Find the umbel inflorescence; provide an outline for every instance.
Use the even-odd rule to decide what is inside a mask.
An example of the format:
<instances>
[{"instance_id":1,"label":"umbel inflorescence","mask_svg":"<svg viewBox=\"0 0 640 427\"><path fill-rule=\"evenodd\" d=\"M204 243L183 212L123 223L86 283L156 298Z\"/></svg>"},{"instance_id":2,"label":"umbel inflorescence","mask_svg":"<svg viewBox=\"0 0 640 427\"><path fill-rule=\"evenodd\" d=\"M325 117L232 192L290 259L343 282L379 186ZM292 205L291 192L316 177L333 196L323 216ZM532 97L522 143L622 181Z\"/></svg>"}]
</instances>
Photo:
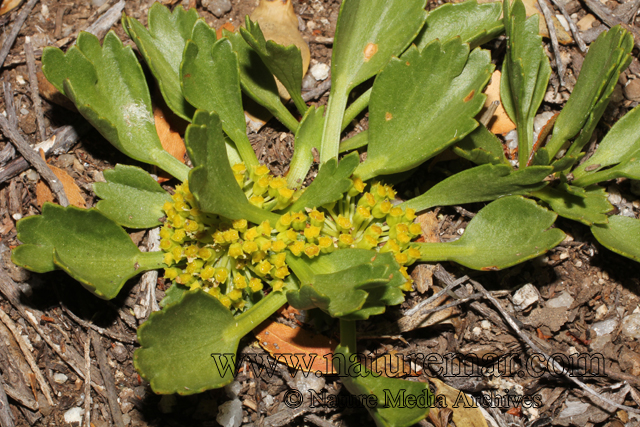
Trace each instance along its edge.
<instances>
[{"instance_id":1,"label":"umbel inflorescence","mask_svg":"<svg viewBox=\"0 0 640 427\"><path fill-rule=\"evenodd\" d=\"M166 220L160 232L161 240L160 247L164 252L165 278L192 289L200 288L219 299L227 307L239 312L264 297L265 284L273 290L280 290L290 273L286 260L288 256L313 258L343 248L373 249L382 253L389 252L393 253L407 281L402 290L410 291L413 283L405 268L420 258L420 251L409 243L421 234L420 224L414 223L415 211L394 206L395 192L391 186L375 183L365 193L366 183L354 177L352 187L341 201L300 212L284 213L275 225L265 221L260 224L252 224L245 220L231 220L199 211L187 182L177 186L171 202L166 202L163 209L166 214ZM234 176L252 204L267 210L281 210L292 204L302 194L288 187L285 179L271 175L268 168L262 165L249 170L241 163L233 166Z\"/></svg>"}]
</instances>

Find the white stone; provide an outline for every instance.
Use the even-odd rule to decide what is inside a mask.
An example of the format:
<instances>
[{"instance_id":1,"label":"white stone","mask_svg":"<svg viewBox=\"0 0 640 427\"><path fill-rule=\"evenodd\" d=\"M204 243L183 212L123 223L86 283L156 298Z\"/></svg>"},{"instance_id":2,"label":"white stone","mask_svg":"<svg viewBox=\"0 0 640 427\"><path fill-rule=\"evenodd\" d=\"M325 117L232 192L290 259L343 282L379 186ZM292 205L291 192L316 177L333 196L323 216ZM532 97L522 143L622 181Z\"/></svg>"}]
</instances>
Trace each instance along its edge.
<instances>
[{"instance_id":1,"label":"white stone","mask_svg":"<svg viewBox=\"0 0 640 427\"><path fill-rule=\"evenodd\" d=\"M314 372L311 372L305 375L301 372L299 370L296 374L295 381L297 389L305 396L308 395L309 391L312 390L315 392L320 393L325 386L325 380L323 376L316 376Z\"/></svg>"},{"instance_id":2,"label":"white stone","mask_svg":"<svg viewBox=\"0 0 640 427\"><path fill-rule=\"evenodd\" d=\"M481 328L476 326L472 330L472 332L474 336L478 336L481 335L482 331L482 329Z\"/></svg>"},{"instance_id":3,"label":"white stone","mask_svg":"<svg viewBox=\"0 0 640 427\"><path fill-rule=\"evenodd\" d=\"M491 322L487 320L483 320L482 319L481 324L482 329L487 330L491 329Z\"/></svg>"},{"instance_id":4,"label":"white stone","mask_svg":"<svg viewBox=\"0 0 640 427\"><path fill-rule=\"evenodd\" d=\"M590 329L595 332L597 336L603 336L612 333L618 325L616 318L612 318L594 323Z\"/></svg>"},{"instance_id":5,"label":"white stone","mask_svg":"<svg viewBox=\"0 0 640 427\"><path fill-rule=\"evenodd\" d=\"M75 407L68 410L64 413L64 418L65 422L69 424L74 423L78 423L79 426L82 422L84 411L81 407Z\"/></svg>"},{"instance_id":6,"label":"white stone","mask_svg":"<svg viewBox=\"0 0 640 427\"><path fill-rule=\"evenodd\" d=\"M566 401L566 408L561 411L557 418L568 418L582 414L590 408L590 404L577 401Z\"/></svg>"},{"instance_id":7,"label":"white stone","mask_svg":"<svg viewBox=\"0 0 640 427\"><path fill-rule=\"evenodd\" d=\"M566 308L570 307L574 300L572 296L568 292L564 291L562 293L554 298L547 301L547 307L552 308Z\"/></svg>"},{"instance_id":8,"label":"white stone","mask_svg":"<svg viewBox=\"0 0 640 427\"><path fill-rule=\"evenodd\" d=\"M529 307L538 301L539 297L537 292L535 288L532 284L528 283L521 288L514 294L513 298L513 302L517 310L522 311Z\"/></svg>"},{"instance_id":9,"label":"white stone","mask_svg":"<svg viewBox=\"0 0 640 427\"><path fill-rule=\"evenodd\" d=\"M21 219L22 218L22 214L18 213L16 213L12 215L12 218L17 221Z\"/></svg>"},{"instance_id":10,"label":"white stone","mask_svg":"<svg viewBox=\"0 0 640 427\"><path fill-rule=\"evenodd\" d=\"M622 323L622 328L621 333L626 336L632 338L636 339L640 339L640 314L632 314L623 318Z\"/></svg>"},{"instance_id":11,"label":"white stone","mask_svg":"<svg viewBox=\"0 0 640 427\"><path fill-rule=\"evenodd\" d=\"M54 382L56 382L58 384L63 384L67 381L68 377L65 375L61 373L55 373L53 376Z\"/></svg>"},{"instance_id":12,"label":"white stone","mask_svg":"<svg viewBox=\"0 0 640 427\"><path fill-rule=\"evenodd\" d=\"M608 308L605 304L601 304L596 310L595 320L598 321L599 321L605 318L605 317L608 313Z\"/></svg>"},{"instance_id":13,"label":"white stone","mask_svg":"<svg viewBox=\"0 0 640 427\"><path fill-rule=\"evenodd\" d=\"M562 26L565 30L565 31L570 32L570 28L569 24L563 15L559 14L557 14L556 17Z\"/></svg>"},{"instance_id":14,"label":"white stone","mask_svg":"<svg viewBox=\"0 0 640 427\"><path fill-rule=\"evenodd\" d=\"M609 202L614 205L617 205L621 203L622 199L618 186L614 184L611 184L607 189Z\"/></svg>"},{"instance_id":15,"label":"white stone","mask_svg":"<svg viewBox=\"0 0 640 427\"><path fill-rule=\"evenodd\" d=\"M330 67L327 65L323 63L319 63L310 68L310 72L313 77L318 81L322 81L327 79L329 76Z\"/></svg>"},{"instance_id":16,"label":"white stone","mask_svg":"<svg viewBox=\"0 0 640 427\"><path fill-rule=\"evenodd\" d=\"M242 387L241 383L237 381L234 381L226 386L225 387L225 391L228 397L232 399L235 399L241 391Z\"/></svg>"},{"instance_id":17,"label":"white stone","mask_svg":"<svg viewBox=\"0 0 640 427\"><path fill-rule=\"evenodd\" d=\"M218 415L216 416L216 420L221 426L226 427L239 427L242 423L243 412L242 409L242 403L237 399L233 399L235 400L228 401L218 407Z\"/></svg>"}]
</instances>

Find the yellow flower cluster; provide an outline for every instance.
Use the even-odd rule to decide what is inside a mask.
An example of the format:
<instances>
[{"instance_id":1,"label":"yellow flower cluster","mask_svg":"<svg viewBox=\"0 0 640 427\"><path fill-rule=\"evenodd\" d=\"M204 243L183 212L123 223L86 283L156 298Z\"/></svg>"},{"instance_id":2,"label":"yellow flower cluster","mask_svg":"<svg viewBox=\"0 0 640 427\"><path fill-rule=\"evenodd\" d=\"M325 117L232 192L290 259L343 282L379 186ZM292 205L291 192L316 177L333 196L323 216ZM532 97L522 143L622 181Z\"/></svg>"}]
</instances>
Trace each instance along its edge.
<instances>
[{"instance_id":1,"label":"yellow flower cluster","mask_svg":"<svg viewBox=\"0 0 640 427\"><path fill-rule=\"evenodd\" d=\"M255 225L243 220L232 221L199 211L187 183L177 186L171 202L165 203L166 220L160 232L161 240L160 245L165 254L165 278L192 289L200 288L216 297L227 307L242 310L248 302L255 303L263 296L262 290L266 283L274 290L280 290L290 272L286 262L287 252L297 257L304 256L310 258L344 248L361 248L393 253L407 281L403 290L412 290L412 281L405 268L420 257L420 251L410 245L411 241L421 234L420 226L414 222L416 212L411 209L404 210L393 206L395 192L390 186L374 183L369 192L364 192L365 184L356 177L351 188L342 200L331 205L282 215L273 228L268 221ZM280 210L290 205L298 195L287 186L283 178L273 177L265 166L259 166L248 172L242 163L232 167L238 183L252 204L267 210Z\"/></svg>"}]
</instances>

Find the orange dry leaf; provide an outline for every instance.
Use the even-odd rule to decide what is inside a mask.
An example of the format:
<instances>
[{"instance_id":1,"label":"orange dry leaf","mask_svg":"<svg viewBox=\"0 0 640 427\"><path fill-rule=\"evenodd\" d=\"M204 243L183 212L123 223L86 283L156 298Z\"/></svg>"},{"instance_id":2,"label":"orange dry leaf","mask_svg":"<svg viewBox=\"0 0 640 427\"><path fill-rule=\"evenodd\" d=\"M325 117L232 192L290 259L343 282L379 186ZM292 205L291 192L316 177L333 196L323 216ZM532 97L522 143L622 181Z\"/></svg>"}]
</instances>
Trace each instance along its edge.
<instances>
[{"instance_id":1,"label":"orange dry leaf","mask_svg":"<svg viewBox=\"0 0 640 427\"><path fill-rule=\"evenodd\" d=\"M488 128L492 133L497 134L505 135L512 130L515 129L515 124L510 119L503 108L502 104L500 104L488 124ZM487 96L483 111L495 101L500 101L500 86L501 72L497 70L493 73L490 84L487 87L484 92Z\"/></svg>"},{"instance_id":2,"label":"orange dry leaf","mask_svg":"<svg viewBox=\"0 0 640 427\"><path fill-rule=\"evenodd\" d=\"M70 176L64 170L48 164L47 165L60 181L65 191L68 200L71 205L82 208L86 208L86 204L79 187L76 185L74 179ZM36 185L36 198L39 206L41 209L45 202L54 202L54 198L53 194L46 183L41 180L40 179Z\"/></svg>"},{"instance_id":3,"label":"orange dry leaf","mask_svg":"<svg viewBox=\"0 0 640 427\"><path fill-rule=\"evenodd\" d=\"M164 149L170 153L174 157L183 163L185 162L184 157L186 153L186 148L183 140L179 133L170 128L171 126L165 117L165 113L161 109L156 106L155 105L153 110L154 114L155 127L162 145Z\"/></svg>"},{"instance_id":4,"label":"orange dry leaf","mask_svg":"<svg viewBox=\"0 0 640 427\"><path fill-rule=\"evenodd\" d=\"M4 0L1 5L0 8L0 16L1 16L9 12L17 7L21 4L23 0Z\"/></svg>"},{"instance_id":5,"label":"orange dry leaf","mask_svg":"<svg viewBox=\"0 0 640 427\"><path fill-rule=\"evenodd\" d=\"M332 364L332 356L338 343L324 336L315 334L300 328L292 328L283 324L267 320L255 329L254 333L260 345L275 358L291 367L322 374L336 374ZM303 353L303 357L295 356Z\"/></svg>"},{"instance_id":6,"label":"orange dry leaf","mask_svg":"<svg viewBox=\"0 0 640 427\"><path fill-rule=\"evenodd\" d=\"M221 30L225 29L231 32L235 32L235 28L233 24L229 22L224 23L219 29L216 30L216 35L218 40L219 39L223 37L223 31Z\"/></svg>"},{"instance_id":7,"label":"orange dry leaf","mask_svg":"<svg viewBox=\"0 0 640 427\"><path fill-rule=\"evenodd\" d=\"M438 224L439 226L439 221L435 212L427 212L427 213L420 215L416 218L416 222L421 226L422 231L422 235L420 241L424 242L433 243L439 242L440 240L437 234Z\"/></svg>"}]
</instances>

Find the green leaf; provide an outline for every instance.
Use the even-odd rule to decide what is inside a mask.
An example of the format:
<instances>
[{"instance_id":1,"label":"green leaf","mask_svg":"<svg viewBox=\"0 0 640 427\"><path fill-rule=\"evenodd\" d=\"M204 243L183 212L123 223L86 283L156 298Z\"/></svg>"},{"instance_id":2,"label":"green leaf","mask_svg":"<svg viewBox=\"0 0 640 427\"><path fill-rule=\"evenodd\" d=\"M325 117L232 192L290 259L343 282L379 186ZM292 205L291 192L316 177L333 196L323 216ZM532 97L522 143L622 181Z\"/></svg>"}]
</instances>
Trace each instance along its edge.
<instances>
[{"instance_id":1,"label":"green leaf","mask_svg":"<svg viewBox=\"0 0 640 427\"><path fill-rule=\"evenodd\" d=\"M172 200L168 193L145 171L137 167L118 164L115 169L105 170L104 175L107 182L94 182L94 190L97 196L103 199L96 204L97 209L120 225L131 228L151 228L161 224L160 219L165 216L162 207L164 203Z\"/></svg>"},{"instance_id":2,"label":"green leaf","mask_svg":"<svg viewBox=\"0 0 640 427\"><path fill-rule=\"evenodd\" d=\"M430 262L449 260L470 268L480 270L494 270L509 267L535 257L554 247L564 239L565 235L560 229L549 229L556 218L556 214L536 204L536 202L519 196L512 196L499 199L484 207L469 223L463 235L456 241L444 243L416 243L422 254L421 261Z\"/></svg>"},{"instance_id":3,"label":"green leaf","mask_svg":"<svg viewBox=\"0 0 640 427\"><path fill-rule=\"evenodd\" d=\"M176 7L172 13L167 7L155 2L148 11L148 30L134 18L124 15L122 21L123 27L129 36L136 44L145 61L156 79L165 102L174 113L185 120L190 121L196 110L187 102L182 93L179 74L183 53L187 40L191 37L194 24L198 18L198 14L195 8L187 10L181 7Z\"/></svg>"},{"instance_id":4,"label":"green leaf","mask_svg":"<svg viewBox=\"0 0 640 427\"><path fill-rule=\"evenodd\" d=\"M417 35L426 20L426 0L351 0L342 2L336 30L331 65L332 83L320 154L321 162L325 164L329 159L338 157L339 144L343 118L350 91L356 86L380 72L394 55L399 56Z\"/></svg>"},{"instance_id":5,"label":"green leaf","mask_svg":"<svg viewBox=\"0 0 640 427\"><path fill-rule=\"evenodd\" d=\"M64 208L54 204L45 203L42 215L27 217L17 224L18 238L23 244L15 249L12 255L13 262L25 268L38 272L45 272L60 268L77 280L92 293L103 299L111 299L115 297L127 280L142 272L164 266L162 252L140 252L127 233L113 221L95 209L84 210L73 207Z\"/></svg>"},{"instance_id":6,"label":"green leaf","mask_svg":"<svg viewBox=\"0 0 640 427\"><path fill-rule=\"evenodd\" d=\"M216 40L216 32L203 21L199 20L194 25L192 39L187 42L181 67L180 74L184 96L193 105L197 108L209 112L215 112L219 116L224 130L235 143L240 154L247 167L258 165L258 161L246 134L246 125L241 96L238 57L232 49L231 42L227 39Z\"/></svg>"},{"instance_id":7,"label":"green leaf","mask_svg":"<svg viewBox=\"0 0 640 427\"><path fill-rule=\"evenodd\" d=\"M272 292L242 314L234 317L231 313L219 300L200 289L186 291L178 302L166 305L163 310L152 313L149 318L138 330L138 340L141 347L134 352L134 368L149 382L154 393L189 395L224 386L232 381L235 373L235 355L240 339L265 320L287 301L282 291ZM291 289L290 280L285 286L285 291Z\"/></svg>"},{"instance_id":8,"label":"green leaf","mask_svg":"<svg viewBox=\"0 0 640 427\"><path fill-rule=\"evenodd\" d=\"M299 112L304 115L307 109L307 106L301 95L303 72L303 63L300 49L294 44L285 47L272 40L266 41L258 23L253 23L248 16L245 19L246 28L240 28L241 35L260 57L264 63L275 77L284 85L295 104Z\"/></svg>"},{"instance_id":9,"label":"green leaf","mask_svg":"<svg viewBox=\"0 0 640 427\"><path fill-rule=\"evenodd\" d=\"M487 95L480 93L488 81L494 68L488 51L477 49L469 54L469 46L456 38L442 44L437 40L431 43L421 52L412 46L399 58L392 59L387 66L376 78L370 101L368 158L355 172L364 180L375 176L402 172L413 168L439 153L474 130L478 124L474 118L483 105Z\"/></svg>"},{"instance_id":10,"label":"green leaf","mask_svg":"<svg viewBox=\"0 0 640 427\"><path fill-rule=\"evenodd\" d=\"M640 262L640 220L623 216L614 215L609 217L609 222L606 224L592 226L591 230L595 237L601 244L614 252L634 260Z\"/></svg>"},{"instance_id":11,"label":"green leaf","mask_svg":"<svg viewBox=\"0 0 640 427\"><path fill-rule=\"evenodd\" d=\"M287 175L287 183L290 188L301 187L313 163L313 149L318 150L321 142L322 133L322 129L324 125L324 105L317 108L313 106L307 110L307 112L300 123L300 127L295 139L295 149L291 161L289 171Z\"/></svg>"},{"instance_id":12,"label":"green leaf","mask_svg":"<svg viewBox=\"0 0 640 427\"><path fill-rule=\"evenodd\" d=\"M197 202L199 207L203 212L217 214L232 220L243 219L259 224L265 220L269 220L273 226L280 216L259 208L251 204L238 184L228 161L220 120L216 114L198 110L195 115L192 123L188 126L185 136L185 142L189 155L195 166L189 174L189 187Z\"/></svg>"},{"instance_id":13,"label":"green leaf","mask_svg":"<svg viewBox=\"0 0 640 427\"><path fill-rule=\"evenodd\" d=\"M426 417L433 402L433 396L427 383L384 377L372 372L357 361L357 355L350 352L348 347L340 345L336 349L333 359L334 366L338 372L342 382L349 392L357 396L375 396L376 405L363 404L379 427L386 426L401 427L414 425Z\"/></svg>"},{"instance_id":14,"label":"green leaf","mask_svg":"<svg viewBox=\"0 0 640 427\"><path fill-rule=\"evenodd\" d=\"M450 3L438 7L429 14L424 27L414 42L420 51L433 40L438 39L442 42L446 41L454 37L459 36L463 42L470 44L472 49L492 40L505 30L501 19L502 9L500 2L487 3L479 5L476 0L471 0L456 4Z\"/></svg>"},{"instance_id":15,"label":"green leaf","mask_svg":"<svg viewBox=\"0 0 640 427\"><path fill-rule=\"evenodd\" d=\"M130 47L124 47L114 32L110 31L105 38L102 48L94 35L84 32L79 35L76 45L65 54L57 48L45 48L43 55L43 71L48 80L59 90L72 100L81 114L115 147L133 159L158 166L181 180L185 180L189 168L163 149L155 129L149 92L142 69Z\"/></svg>"},{"instance_id":16,"label":"green leaf","mask_svg":"<svg viewBox=\"0 0 640 427\"><path fill-rule=\"evenodd\" d=\"M500 94L503 105L508 115L517 126L519 146L519 164L525 165L533 146L533 120L544 97L548 83L551 71L548 58L544 52L541 37L538 33L539 29L539 16L536 14L527 19L525 9L521 0L516 0L511 7L510 0L504 0L503 6L504 14L504 23L507 40L507 50L502 70Z\"/></svg>"},{"instance_id":17,"label":"green leaf","mask_svg":"<svg viewBox=\"0 0 640 427\"><path fill-rule=\"evenodd\" d=\"M334 317L354 316L358 319L366 319L370 313L377 314L384 312L387 299L397 303L404 301L403 297L397 302L393 298L403 294L398 288L405 280L399 270L399 266L391 253L380 254L373 251L361 249L343 249L311 260L289 256L286 261L301 282L300 290L287 292L287 299L291 305L299 309L309 309L317 307ZM386 292L381 288L394 288L398 291L392 294ZM366 305L367 312L359 312ZM375 294L369 295L375 290Z\"/></svg>"},{"instance_id":18,"label":"green leaf","mask_svg":"<svg viewBox=\"0 0 640 427\"><path fill-rule=\"evenodd\" d=\"M531 195L538 198L548 204L555 212L564 217L581 222L586 225L603 224L607 222L607 213L613 210L613 206L608 202L607 195L604 189L598 186L592 186L586 188L582 197L566 192L559 188L553 188L547 187L535 192L532 192Z\"/></svg>"},{"instance_id":19,"label":"green leaf","mask_svg":"<svg viewBox=\"0 0 640 427\"><path fill-rule=\"evenodd\" d=\"M240 81L243 91L256 102L266 108L275 117L286 126L289 130L295 134L298 128L299 124L295 118L283 104L279 95L277 85L273 76L260 57L246 42L240 33L223 30L224 36L230 40L234 51L238 57L240 77Z\"/></svg>"},{"instance_id":20,"label":"green leaf","mask_svg":"<svg viewBox=\"0 0 640 427\"><path fill-rule=\"evenodd\" d=\"M458 173L437 184L422 195L401 204L402 208L412 208L420 211L436 206L458 205L460 204L493 200L504 196L526 194L543 188L547 183L542 180L554 170L549 166L534 166L514 171L510 166L502 165L485 164Z\"/></svg>"},{"instance_id":21,"label":"green leaf","mask_svg":"<svg viewBox=\"0 0 640 427\"><path fill-rule=\"evenodd\" d=\"M502 144L500 140L481 123L475 130L470 133L455 146L451 148L454 153L464 158L477 164L484 164L488 163L497 164L509 164L505 156Z\"/></svg>"},{"instance_id":22,"label":"green leaf","mask_svg":"<svg viewBox=\"0 0 640 427\"><path fill-rule=\"evenodd\" d=\"M338 201L342 198L343 194L351 188L352 184L350 177L359 163L359 157L358 153L353 153L344 157L338 166L336 159L333 159L322 165L315 179L305 190L301 196L294 204L287 208L287 212L295 212L300 211L306 208L313 208Z\"/></svg>"},{"instance_id":23,"label":"green leaf","mask_svg":"<svg viewBox=\"0 0 640 427\"><path fill-rule=\"evenodd\" d=\"M546 147L550 153L550 157L554 156L568 140L574 137L583 129L580 139L581 143L576 148L572 147L572 152L581 150L585 143L590 140L593 129L589 132L584 132L585 124L590 122L597 123L608 103L619 77L620 73L627 67L631 60L631 51L633 47L633 36L621 27L617 26L602 33L594 43L592 43L586 56L577 81L571 96L555 122L552 137ZM595 109L598 103L604 104L604 108Z\"/></svg>"},{"instance_id":24,"label":"green leaf","mask_svg":"<svg viewBox=\"0 0 640 427\"><path fill-rule=\"evenodd\" d=\"M636 107L620 119L610 130L600 143L594 155L573 171L575 179L572 184L583 186L582 182L594 183L593 176L594 174L597 180L600 175L604 178L600 180L611 179L607 177L607 168L612 166L629 164L634 157L640 150L640 107Z\"/></svg>"}]
</instances>

